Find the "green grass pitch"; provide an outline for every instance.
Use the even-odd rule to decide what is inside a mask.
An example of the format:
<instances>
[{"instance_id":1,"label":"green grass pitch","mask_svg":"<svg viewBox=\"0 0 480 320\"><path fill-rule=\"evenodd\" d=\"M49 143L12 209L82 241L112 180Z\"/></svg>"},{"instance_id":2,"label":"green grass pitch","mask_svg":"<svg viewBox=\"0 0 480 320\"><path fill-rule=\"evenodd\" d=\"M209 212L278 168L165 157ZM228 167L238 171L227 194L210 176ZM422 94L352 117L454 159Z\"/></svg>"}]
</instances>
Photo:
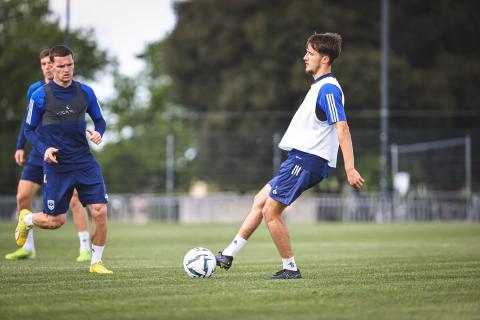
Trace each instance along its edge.
<instances>
[{"instance_id":1,"label":"green grass pitch","mask_svg":"<svg viewBox=\"0 0 480 320\"><path fill-rule=\"evenodd\" d=\"M268 319L480 319L480 224L456 223L378 224L334 224L288 225L297 262L303 274L303 280L275 281L264 279L281 268L280 259L265 227L260 227L234 262L233 268L229 271L219 270L210 279L189 279L182 269L183 255L192 247L203 246L215 252L225 247L232 240L238 225L193 225L159 224L139 225L111 224L104 259L105 264L114 271L114 275L97 275L88 273L88 263L74 262L78 252L78 238L71 223L55 231L35 229L37 260L7 262L2 256L16 248L13 237L14 223L1 222L0 228L0 319Z\"/></svg>"}]
</instances>

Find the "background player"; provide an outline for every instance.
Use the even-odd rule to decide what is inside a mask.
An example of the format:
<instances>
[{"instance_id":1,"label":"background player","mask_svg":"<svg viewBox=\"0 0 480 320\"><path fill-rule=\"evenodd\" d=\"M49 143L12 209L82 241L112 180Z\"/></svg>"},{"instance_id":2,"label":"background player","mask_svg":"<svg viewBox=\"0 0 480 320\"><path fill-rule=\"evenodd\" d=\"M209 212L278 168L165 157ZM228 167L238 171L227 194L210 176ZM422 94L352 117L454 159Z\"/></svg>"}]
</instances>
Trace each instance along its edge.
<instances>
[{"instance_id":1,"label":"background player","mask_svg":"<svg viewBox=\"0 0 480 320\"><path fill-rule=\"evenodd\" d=\"M313 76L314 81L307 95L291 121L289 126L279 145L280 148L289 151L287 160L282 163L278 175L262 188L255 198L250 212L244 221L232 243L216 256L217 264L221 267L227 269L231 267L233 259L264 218L272 238L282 259L283 269L271 276L270 279L298 279L302 277L300 271L297 267L291 246L288 231L281 216L284 209L298 198L302 192L317 184L323 179L328 177L329 166L335 168L339 145L342 151L348 182L351 186L358 189L362 187L364 180L354 167L354 160L352 142L344 110L344 97L341 87L331 72L332 64L341 52L341 35L330 33L319 34L315 33L307 39L307 49L304 57L305 71Z\"/></svg>"},{"instance_id":2,"label":"background player","mask_svg":"<svg viewBox=\"0 0 480 320\"><path fill-rule=\"evenodd\" d=\"M34 147L33 147L25 164L17 189L17 214L20 209L24 208L32 210L32 202L33 198L40 188L43 181L43 158ZM82 206L75 191L70 203L74 224L79 236L80 244L80 253L76 260L80 262L91 260L91 253L89 240L88 223L88 216L85 210ZM35 91L53 79L52 66L49 56L49 49L45 49L40 52L40 65L44 79L34 83L29 86L27 94L27 101L29 101L34 91ZM9 260L28 259L35 258L35 246L33 232L32 230L23 246L15 251L6 255L5 258ZM26 113L25 114L17 141L16 151L14 156L17 165L22 166L25 160L25 151L24 151L26 140L24 133L24 124Z\"/></svg>"},{"instance_id":3,"label":"background player","mask_svg":"<svg viewBox=\"0 0 480 320\"><path fill-rule=\"evenodd\" d=\"M26 209L21 209L15 235L17 245L21 246L25 241L31 228L35 226L46 229L56 229L62 226L66 221L66 213L73 191L77 189L79 198L82 204L88 207L93 219L91 272L107 274L112 272L103 266L101 261L107 234L107 194L101 171L90 150L85 134L89 132L91 141L97 144L101 143L106 126L99 103L93 91L89 86L73 80L74 68L74 60L73 53L70 48L61 45L50 48L50 60L53 64L53 80L41 88L34 92L29 102L28 112L25 124L25 134L30 143L44 156L43 199L44 212L32 213ZM95 123L95 129L87 128L85 117L87 112ZM37 127L41 127L41 136L36 131Z\"/></svg>"}]
</instances>

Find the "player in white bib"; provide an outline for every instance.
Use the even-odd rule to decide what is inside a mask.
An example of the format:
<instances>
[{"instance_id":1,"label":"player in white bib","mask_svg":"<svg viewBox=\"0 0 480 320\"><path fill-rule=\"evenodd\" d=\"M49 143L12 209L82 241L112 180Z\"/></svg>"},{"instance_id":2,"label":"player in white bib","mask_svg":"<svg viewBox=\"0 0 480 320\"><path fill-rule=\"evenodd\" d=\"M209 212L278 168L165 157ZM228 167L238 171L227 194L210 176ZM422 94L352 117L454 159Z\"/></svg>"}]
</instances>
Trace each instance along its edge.
<instances>
[{"instance_id":1,"label":"player in white bib","mask_svg":"<svg viewBox=\"0 0 480 320\"><path fill-rule=\"evenodd\" d=\"M342 38L339 34L331 33L315 33L308 38L304 59L305 65L305 72L313 76L314 82L292 120L279 145L281 149L288 151L288 158L282 164L277 175L264 186L256 196L250 212L246 217L232 243L216 256L217 265L228 270L231 266L234 258L245 244L261 222L265 220L272 238L282 259L283 268L269 278L272 279L298 279L302 278L300 271L297 267L291 246L288 231L282 217L283 210L292 203L306 190L314 186L328 176L329 167L335 168L339 145L341 147L348 182L354 189L359 189L363 186L364 180L354 166L353 147L344 109L344 97L341 87L332 73L332 63L340 55Z\"/></svg>"}]
</instances>

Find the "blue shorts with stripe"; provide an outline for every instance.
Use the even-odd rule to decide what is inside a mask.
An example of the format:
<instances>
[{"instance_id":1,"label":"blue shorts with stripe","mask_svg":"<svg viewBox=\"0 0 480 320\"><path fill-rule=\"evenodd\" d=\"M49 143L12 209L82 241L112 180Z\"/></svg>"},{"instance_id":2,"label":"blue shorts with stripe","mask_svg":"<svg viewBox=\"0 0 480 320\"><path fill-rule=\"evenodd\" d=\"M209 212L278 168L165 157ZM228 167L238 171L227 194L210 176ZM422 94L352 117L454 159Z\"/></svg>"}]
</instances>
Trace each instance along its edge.
<instances>
[{"instance_id":1,"label":"blue shorts with stripe","mask_svg":"<svg viewBox=\"0 0 480 320\"><path fill-rule=\"evenodd\" d=\"M296 150L290 151L287 159L281 165L277 176L270 180L269 184L272 188L269 195L272 199L288 206L292 203L305 191L321 182L323 179L328 177L328 161L319 157Z\"/></svg>"},{"instance_id":2,"label":"blue shorts with stripe","mask_svg":"<svg viewBox=\"0 0 480 320\"><path fill-rule=\"evenodd\" d=\"M73 171L63 172L49 172L45 173L43 188L43 197L44 213L51 215L57 215L67 212L74 189L78 191L79 199L83 206L94 204L108 203L108 198L104 180L99 165L95 162L93 166Z\"/></svg>"}]
</instances>

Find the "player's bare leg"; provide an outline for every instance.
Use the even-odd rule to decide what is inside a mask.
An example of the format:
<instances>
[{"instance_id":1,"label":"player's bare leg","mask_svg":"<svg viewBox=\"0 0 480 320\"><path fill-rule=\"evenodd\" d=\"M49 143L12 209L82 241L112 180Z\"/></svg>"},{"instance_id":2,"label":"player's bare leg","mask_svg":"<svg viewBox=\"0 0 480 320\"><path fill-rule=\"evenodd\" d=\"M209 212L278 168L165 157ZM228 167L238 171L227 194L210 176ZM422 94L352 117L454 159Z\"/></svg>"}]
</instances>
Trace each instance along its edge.
<instances>
[{"instance_id":1,"label":"player's bare leg","mask_svg":"<svg viewBox=\"0 0 480 320\"><path fill-rule=\"evenodd\" d=\"M67 217L66 213L59 214L54 216L55 215L49 215L45 213L33 213L32 216L32 221L34 226L44 229L57 229L64 225L67 219ZM29 224L28 221L27 224Z\"/></svg>"},{"instance_id":2,"label":"player's bare leg","mask_svg":"<svg viewBox=\"0 0 480 320\"><path fill-rule=\"evenodd\" d=\"M56 229L62 226L66 221L66 213L59 214L54 216L43 213L33 213L27 209L22 209L19 214L19 218L15 232L15 236L16 242L18 246L23 246L27 239L29 233L34 226L36 226L45 229Z\"/></svg>"},{"instance_id":3,"label":"player's bare leg","mask_svg":"<svg viewBox=\"0 0 480 320\"><path fill-rule=\"evenodd\" d=\"M230 268L233 262L233 258L246 243L249 238L255 231L262 221L263 217L262 211L268 197L271 187L268 183L255 196L253 204L249 213L243 222L237 234L230 245L216 255L216 261L218 266L227 270Z\"/></svg>"},{"instance_id":4,"label":"player's bare leg","mask_svg":"<svg viewBox=\"0 0 480 320\"><path fill-rule=\"evenodd\" d=\"M56 229L62 226L66 221L66 213L61 214L54 216L43 213L32 213L32 200L35 193L39 190L40 186L37 184L30 181L24 180L20 180L18 189L17 198L17 205L19 209L19 217L21 212L22 211L26 211L23 215L32 215L27 218L27 225L32 226L34 225L41 228L46 229Z\"/></svg>"},{"instance_id":5,"label":"player's bare leg","mask_svg":"<svg viewBox=\"0 0 480 320\"><path fill-rule=\"evenodd\" d=\"M91 214L93 223L93 230L91 238L93 245L100 246L104 246L106 241L107 233L107 204L92 204L87 206Z\"/></svg>"},{"instance_id":6,"label":"player's bare leg","mask_svg":"<svg viewBox=\"0 0 480 320\"><path fill-rule=\"evenodd\" d=\"M79 255L76 260L78 262L90 261L91 259L90 236L88 230L88 216L86 211L80 201L78 197L78 193L76 189L74 191L69 205L72 212L73 220L74 225L79 237L80 244Z\"/></svg>"},{"instance_id":7,"label":"player's bare leg","mask_svg":"<svg viewBox=\"0 0 480 320\"><path fill-rule=\"evenodd\" d=\"M264 205L262 213L272 238L282 258L288 258L293 256L288 231L286 227L282 218L282 213L286 206L283 204L271 198L268 198L265 205Z\"/></svg>"},{"instance_id":8,"label":"player's bare leg","mask_svg":"<svg viewBox=\"0 0 480 320\"><path fill-rule=\"evenodd\" d=\"M283 269L271 276L270 279L301 279L301 274L296 265L291 246L288 230L282 217L282 213L287 206L271 198L268 198L262 212L266 223L272 238L282 259Z\"/></svg>"},{"instance_id":9,"label":"player's bare leg","mask_svg":"<svg viewBox=\"0 0 480 320\"><path fill-rule=\"evenodd\" d=\"M16 200L17 198L17 215L21 209L27 209L32 211L32 202L34 195L40 190L40 185L28 180L20 180L18 186Z\"/></svg>"},{"instance_id":10,"label":"player's bare leg","mask_svg":"<svg viewBox=\"0 0 480 320\"><path fill-rule=\"evenodd\" d=\"M237 234L241 236L243 239L248 240L249 238L254 232L261 223L263 219L263 213L262 215L263 208L268 198L271 188L270 184L266 184L257 194L254 199L252 207L249 213L243 222Z\"/></svg>"},{"instance_id":11,"label":"player's bare leg","mask_svg":"<svg viewBox=\"0 0 480 320\"><path fill-rule=\"evenodd\" d=\"M88 231L88 216L78 197L78 192L77 194L76 188L74 191L69 205L72 212L73 220L74 225L77 232Z\"/></svg>"},{"instance_id":12,"label":"player's bare leg","mask_svg":"<svg viewBox=\"0 0 480 320\"><path fill-rule=\"evenodd\" d=\"M111 274L112 272L103 266L102 261L102 257L107 235L107 204L90 204L88 208L92 217L93 223L93 230L91 239L92 241L92 257L91 261L90 272L104 274Z\"/></svg>"}]
</instances>

